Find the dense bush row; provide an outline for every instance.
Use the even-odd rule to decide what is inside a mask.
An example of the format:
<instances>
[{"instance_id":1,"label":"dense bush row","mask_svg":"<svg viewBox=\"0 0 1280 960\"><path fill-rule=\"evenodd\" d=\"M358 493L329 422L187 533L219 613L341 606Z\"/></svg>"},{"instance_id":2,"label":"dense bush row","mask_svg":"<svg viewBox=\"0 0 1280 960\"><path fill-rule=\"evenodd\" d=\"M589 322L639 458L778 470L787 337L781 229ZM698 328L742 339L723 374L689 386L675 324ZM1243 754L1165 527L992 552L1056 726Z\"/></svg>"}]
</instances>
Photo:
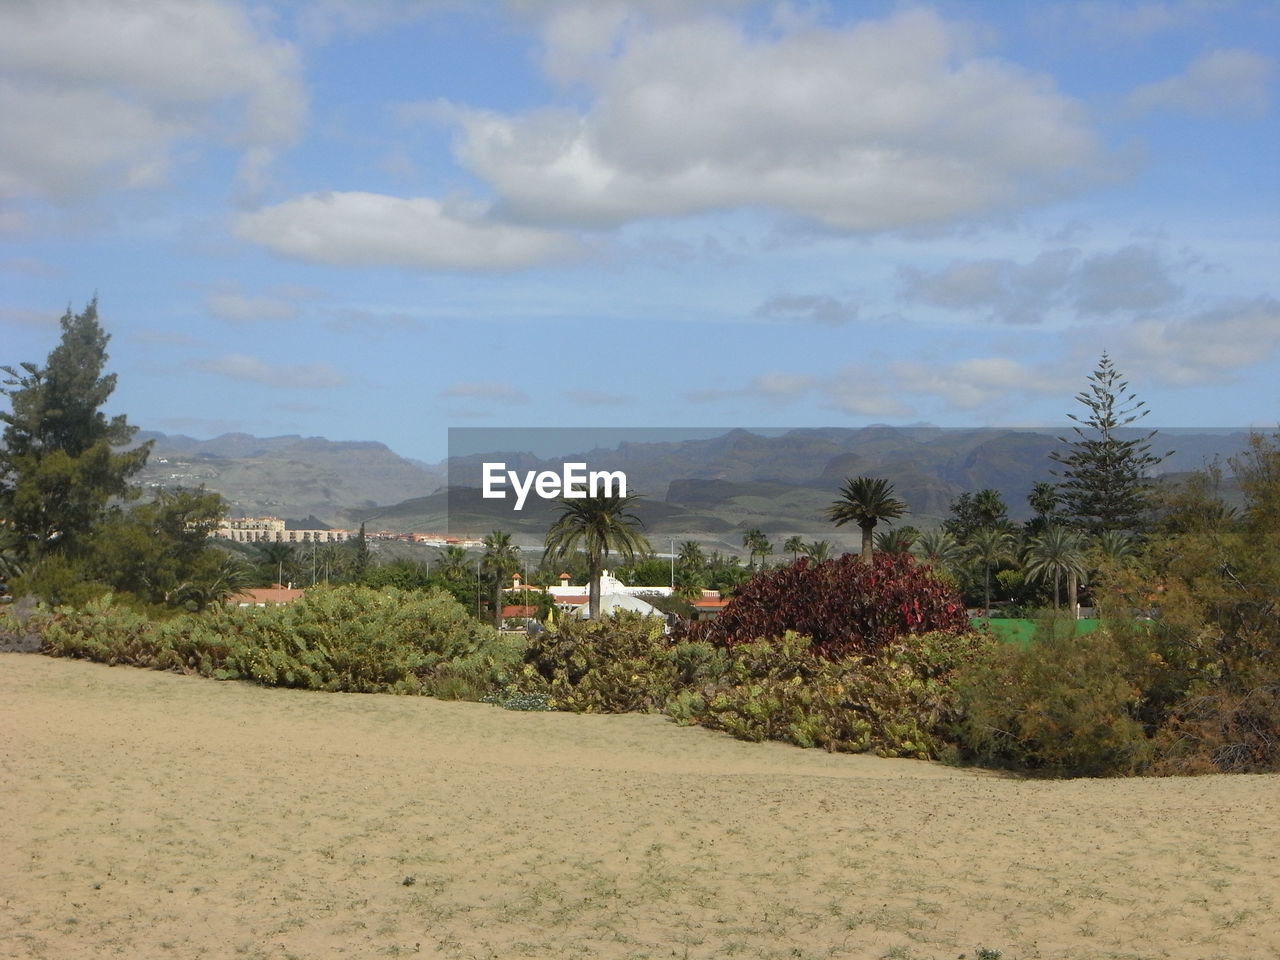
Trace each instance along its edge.
<instances>
[{"instance_id":1,"label":"dense bush row","mask_svg":"<svg viewBox=\"0 0 1280 960\"><path fill-rule=\"evenodd\" d=\"M665 712L679 722L701 724L752 741L775 740L842 751L874 751L886 756L939 757L947 751L945 731L955 722L953 679L958 666L995 642L987 634L927 634L903 637L872 654L830 658L815 651L808 639L789 632L780 638L724 647L706 641L664 637L661 625L628 613L599 622L566 622L560 629L539 635L528 645L520 687L524 692L542 694L554 708L583 712L627 712L639 710Z\"/></svg>"},{"instance_id":2,"label":"dense bush row","mask_svg":"<svg viewBox=\"0 0 1280 960\"><path fill-rule=\"evenodd\" d=\"M1273 650L1256 630L1245 647L1178 606L1176 583L1168 582L1163 619L1119 621L1083 636L1045 626L1031 645L1003 644L984 632L902 632L839 655L791 630L743 643L664 634L662 622L627 614L595 622L570 619L532 639L503 637L473 619L446 593L351 587L312 590L298 603L277 608L221 610L155 621L105 597L80 609L35 614L27 624L50 654L316 690L408 693L499 702L511 709L558 709L583 712L659 712L753 741L774 740L827 749L968 762L1055 776L1264 771L1280 769L1280 673Z\"/></svg>"},{"instance_id":3,"label":"dense bush row","mask_svg":"<svg viewBox=\"0 0 1280 960\"><path fill-rule=\"evenodd\" d=\"M452 699L478 699L500 682L519 663L520 645L469 618L452 597L440 591L403 592L390 588L339 587L313 589L293 604L262 609L230 608L156 622L114 602L108 595L77 610L62 609L34 616L28 625L42 635L42 648L47 654L161 669L172 669L222 679L246 679L266 685L331 691L421 693Z\"/></svg>"}]
</instances>

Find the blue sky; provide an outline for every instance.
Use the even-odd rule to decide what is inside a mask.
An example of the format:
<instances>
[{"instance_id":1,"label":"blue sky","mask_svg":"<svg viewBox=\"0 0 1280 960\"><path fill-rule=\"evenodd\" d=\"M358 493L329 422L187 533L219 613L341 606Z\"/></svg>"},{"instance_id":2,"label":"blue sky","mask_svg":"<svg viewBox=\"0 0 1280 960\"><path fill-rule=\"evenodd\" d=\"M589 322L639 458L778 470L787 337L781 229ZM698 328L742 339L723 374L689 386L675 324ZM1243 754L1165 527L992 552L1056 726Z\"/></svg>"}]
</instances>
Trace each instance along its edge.
<instances>
[{"instance_id":1,"label":"blue sky","mask_svg":"<svg viewBox=\"0 0 1280 960\"><path fill-rule=\"evenodd\" d=\"M228 431L382 441L407 457L443 458L449 427L594 426L847 426L925 422L947 426L1061 424L1104 349L1149 407L1151 425L1275 427L1280 418L1280 198L1276 106L1280 6L1270 2L801 3L356 0L243 3L219 0L7 0L0 20L0 362L41 361L56 342L58 315L97 294L119 385L111 405L141 427L206 437Z\"/></svg>"}]
</instances>

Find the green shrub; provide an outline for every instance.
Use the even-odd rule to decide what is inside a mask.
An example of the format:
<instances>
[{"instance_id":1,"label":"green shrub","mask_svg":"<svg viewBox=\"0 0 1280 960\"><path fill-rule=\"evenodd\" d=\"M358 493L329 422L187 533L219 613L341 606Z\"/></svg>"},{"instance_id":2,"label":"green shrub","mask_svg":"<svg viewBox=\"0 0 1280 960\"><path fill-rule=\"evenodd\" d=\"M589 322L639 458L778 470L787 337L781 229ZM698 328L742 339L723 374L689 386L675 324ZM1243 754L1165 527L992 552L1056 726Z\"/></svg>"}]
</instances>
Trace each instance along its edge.
<instances>
[{"instance_id":1,"label":"green shrub","mask_svg":"<svg viewBox=\"0 0 1280 960\"><path fill-rule=\"evenodd\" d=\"M936 633L901 637L872 656L832 660L815 653L806 638L787 633L781 641L750 643L734 648L726 678L673 702L672 713L748 740L777 740L836 751L857 752L872 750L883 756L935 758L947 751L943 734L957 719L952 679L960 662L993 643L988 634L973 633L964 635Z\"/></svg>"},{"instance_id":2,"label":"green shrub","mask_svg":"<svg viewBox=\"0 0 1280 960\"><path fill-rule=\"evenodd\" d=\"M628 612L620 612L596 621L564 618L554 630L545 631L528 642L523 677L524 692L545 694L556 708L575 712L608 713L661 710L680 685L688 684L703 664L713 661L715 656L709 645L692 644L673 645L664 635L664 624L659 620Z\"/></svg>"},{"instance_id":3,"label":"green shrub","mask_svg":"<svg viewBox=\"0 0 1280 960\"><path fill-rule=\"evenodd\" d=\"M1145 688L1149 685L1153 668L1151 648L1135 641L1137 634L1119 635L1107 629L1076 637L1057 634L1030 646L995 645L959 671L956 680L959 714L953 730L961 760L1054 776L1091 776L1132 774L1144 770L1153 758L1149 730L1140 720Z\"/></svg>"},{"instance_id":4,"label":"green shrub","mask_svg":"<svg viewBox=\"0 0 1280 960\"><path fill-rule=\"evenodd\" d=\"M37 618L45 653L162 669L173 669L223 679L246 679L266 685L331 691L417 693L456 699L476 699L506 682L519 666L523 643L501 638L491 628L476 622L444 591L406 591L350 587L314 588L293 604L264 608L233 608L175 618L158 624L106 597L77 610L63 609Z\"/></svg>"},{"instance_id":5,"label":"green shrub","mask_svg":"<svg viewBox=\"0 0 1280 960\"><path fill-rule=\"evenodd\" d=\"M41 650L49 655L93 660L113 665L117 664L163 668L169 666L163 651L156 645L151 622L147 617L117 602L111 593L87 601L78 611L63 607L52 611L42 610L32 614L27 624L28 629L36 631L41 636Z\"/></svg>"}]
</instances>

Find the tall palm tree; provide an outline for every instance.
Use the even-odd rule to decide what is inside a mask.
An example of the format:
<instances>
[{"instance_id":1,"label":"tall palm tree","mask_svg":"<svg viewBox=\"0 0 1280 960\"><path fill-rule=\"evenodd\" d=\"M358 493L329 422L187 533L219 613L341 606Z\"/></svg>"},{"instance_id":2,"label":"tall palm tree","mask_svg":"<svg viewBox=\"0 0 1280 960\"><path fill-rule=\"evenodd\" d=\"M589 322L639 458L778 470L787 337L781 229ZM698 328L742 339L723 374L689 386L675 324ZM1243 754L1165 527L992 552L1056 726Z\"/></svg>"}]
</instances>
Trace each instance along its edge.
<instances>
[{"instance_id":1,"label":"tall palm tree","mask_svg":"<svg viewBox=\"0 0 1280 960\"><path fill-rule=\"evenodd\" d=\"M677 565L683 571L690 574L702 571L706 565L706 558L701 546L695 541L690 540L682 543L677 558Z\"/></svg>"},{"instance_id":2,"label":"tall palm tree","mask_svg":"<svg viewBox=\"0 0 1280 960\"><path fill-rule=\"evenodd\" d=\"M861 550L863 560L869 563L873 558L873 536L875 527L880 521L897 519L907 511L907 504L893 496L893 485L884 479L862 476L846 480L839 497L828 510L828 517L838 526L851 521L857 524L861 530Z\"/></svg>"},{"instance_id":3,"label":"tall palm tree","mask_svg":"<svg viewBox=\"0 0 1280 960\"><path fill-rule=\"evenodd\" d=\"M295 572L297 558L294 545L286 542L264 542L257 545L258 556L257 565L267 579L285 585Z\"/></svg>"},{"instance_id":4,"label":"tall palm tree","mask_svg":"<svg viewBox=\"0 0 1280 960\"><path fill-rule=\"evenodd\" d=\"M973 532L967 545L967 554L984 568L984 615L989 618L991 601L990 576L992 567L1012 558L1014 550L1014 538L1008 531L999 527L992 526L979 528Z\"/></svg>"},{"instance_id":5,"label":"tall palm tree","mask_svg":"<svg viewBox=\"0 0 1280 960\"><path fill-rule=\"evenodd\" d=\"M1052 483L1040 481L1035 483L1027 498L1028 504L1038 519L1042 520L1046 524L1060 502L1060 495L1056 486Z\"/></svg>"},{"instance_id":6,"label":"tall palm tree","mask_svg":"<svg viewBox=\"0 0 1280 960\"><path fill-rule=\"evenodd\" d=\"M804 542L802 537L797 534L790 537L785 541L782 547L783 552L790 552L793 556L793 563L798 560L799 555L804 549Z\"/></svg>"},{"instance_id":7,"label":"tall palm tree","mask_svg":"<svg viewBox=\"0 0 1280 960\"><path fill-rule=\"evenodd\" d=\"M589 585L589 618L598 619L600 607L600 578L604 560L613 551L625 560L630 561L651 551L651 547L642 533L643 523L631 510L639 495L600 495L592 497L562 497L557 501L562 513L549 529L545 539L545 550L554 559L566 558L581 548L586 553Z\"/></svg>"},{"instance_id":8,"label":"tall palm tree","mask_svg":"<svg viewBox=\"0 0 1280 960\"><path fill-rule=\"evenodd\" d=\"M1033 539L1027 546L1024 559L1024 575L1031 581L1053 578L1053 604L1055 610L1059 608L1059 588L1063 575L1075 581L1085 576L1086 555L1082 538L1079 533L1059 524L1050 524L1040 536Z\"/></svg>"},{"instance_id":9,"label":"tall palm tree","mask_svg":"<svg viewBox=\"0 0 1280 960\"><path fill-rule=\"evenodd\" d=\"M750 566L755 567L755 557L759 555L762 561L772 551L772 546L763 532L758 529L750 529L743 536L743 546L748 549L750 557Z\"/></svg>"},{"instance_id":10,"label":"tall palm tree","mask_svg":"<svg viewBox=\"0 0 1280 960\"><path fill-rule=\"evenodd\" d=\"M481 559L481 569L492 578L493 618L495 628L501 628L502 618L502 593L507 581L520 567L519 548L512 543L510 534L497 529L483 539L484 552Z\"/></svg>"}]
</instances>

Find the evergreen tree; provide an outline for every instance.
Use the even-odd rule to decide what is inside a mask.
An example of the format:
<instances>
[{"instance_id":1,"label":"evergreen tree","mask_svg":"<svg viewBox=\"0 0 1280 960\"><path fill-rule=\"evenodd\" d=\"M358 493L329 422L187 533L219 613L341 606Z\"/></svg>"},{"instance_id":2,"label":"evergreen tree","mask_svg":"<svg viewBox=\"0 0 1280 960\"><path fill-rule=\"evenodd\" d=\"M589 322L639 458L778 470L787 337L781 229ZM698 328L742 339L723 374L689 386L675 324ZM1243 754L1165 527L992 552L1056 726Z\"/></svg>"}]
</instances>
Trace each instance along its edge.
<instances>
[{"instance_id":1,"label":"evergreen tree","mask_svg":"<svg viewBox=\"0 0 1280 960\"><path fill-rule=\"evenodd\" d=\"M0 452L0 514L16 536L16 550L26 566L32 588L52 599L58 599L52 585L76 580L75 563L88 549L90 536L112 499L137 496L129 481L144 465L152 444L148 442L125 452L118 449L131 441L136 431L121 414L109 419L100 409L115 389L116 375L104 373L108 336L98 323L96 298L78 315L68 310L61 320L62 336L42 367L32 363L0 368L7 376L2 390L10 399L10 411L0 411L0 421L5 424Z\"/></svg>"},{"instance_id":2,"label":"evergreen tree","mask_svg":"<svg viewBox=\"0 0 1280 960\"><path fill-rule=\"evenodd\" d=\"M1151 508L1150 471L1171 454L1155 455L1150 450L1156 430L1124 440L1119 432L1147 415L1144 401L1139 401L1104 352L1097 368L1089 378L1089 386L1074 398L1089 411L1085 419L1069 413L1069 418L1080 425L1073 427L1074 439L1058 438L1068 448L1050 453L1050 457L1064 468L1053 473L1062 478L1058 485L1065 514L1071 523L1095 535L1105 530L1141 531L1147 525Z\"/></svg>"}]
</instances>

